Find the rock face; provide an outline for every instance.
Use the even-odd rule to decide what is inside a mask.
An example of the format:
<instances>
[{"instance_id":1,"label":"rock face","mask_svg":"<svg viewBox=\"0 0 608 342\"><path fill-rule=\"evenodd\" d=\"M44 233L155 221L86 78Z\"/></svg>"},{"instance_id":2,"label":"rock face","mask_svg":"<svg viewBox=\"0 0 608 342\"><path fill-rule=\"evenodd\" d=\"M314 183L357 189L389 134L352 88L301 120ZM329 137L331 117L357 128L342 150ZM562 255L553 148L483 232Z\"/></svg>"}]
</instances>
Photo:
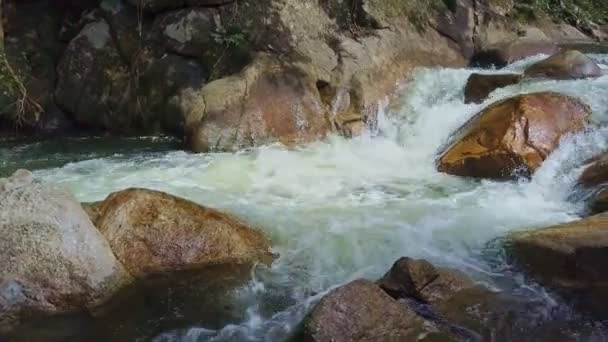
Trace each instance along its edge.
<instances>
[{"instance_id":1,"label":"rock face","mask_svg":"<svg viewBox=\"0 0 608 342\"><path fill-rule=\"evenodd\" d=\"M516 234L511 239L510 251L514 260L547 285L569 289L588 289L591 295L592 290L601 290L605 292L608 287L608 273L604 266L608 259L608 215L601 214L587 218L556 226L533 231Z\"/></svg>"},{"instance_id":2,"label":"rock face","mask_svg":"<svg viewBox=\"0 0 608 342\"><path fill-rule=\"evenodd\" d=\"M65 191L38 183L29 172L19 171L11 177L0 181L0 332L8 329L21 319L26 319L31 315L64 313L89 309L93 309L102 304L119 289L130 282L131 278L113 254L107 242L95 227L74 197Z\"/></svg>"},{"instance_id":3,"label":"rock face","mask_svg":"<svg viewBox=\"0 0 608 342\"><path fill-rule=\"evenodd\" d=\"M377 285L370 281L364 280L358 280L334 290L325 296L316 307L304 323L303 330L300 340L305 341L380 341L406 341L415 340L423 322L412 310L394 300L380 289Z\"/></svg>"},{"instance_id":4,"label":"rock face","mask_svg":"<svg viewBox=\"0 0 608 342\"><path fill-rule=\"evenodd\" d=\"M528 174L533 173L557 146L564 135L577 132L583 129L591 110L588 106L574 98L550 92L521 95L504 100L489 106L466 123L453 135L450 142L440 155L438 162L438 171L461 176L501 179L513 178L519 171Z\"/></svg>"},{"instance_id":5,"label":"rock face","mask_svg":"<svg viewBox=\"0 0 608 342\"><path fill-rule=\"evenodd\" d=\"M540 39L534 38L520 38L507 42L501 42L492 47L482 50L472 57L471 62L471 66L480 67L495 67L502 68L513 62L527 58L539 54L553 55L559 52L559 48L553 41L549 40L545 37Z\"/></svg>"},{"instance_id":6,"label":"rock face","mask_svg":"<svg viewBox=\"0 0 608 342\"><path fill-rule=\"evenodd\" d=\"M260 55L253 64L245 69L241 74L215 81L205 87L199 95L205 111L200 121L196 120L196 114L186 120L193 123L190 129L189 141L195 152L236 149L278 141L289 144L313 141L329 133L333 129L326 113L326 109L320 101L314 79L309 78L305 72L293 65L285 65L267 55Z\"/></svg>"},{"instance_id":7,"label":"rock face","mask_svg":"<svg viewBox=\"0 0 608 342\"><path fill-rule=\"evenodd\" d=\"M578 79L583 78L598 77L602 75L601 69L591 58L580 52L575 50L568 50L552 56L529 67L525 72L526 77L543 77L561 80L568 79Z\"/></svg>"},{"instance_id":8,"label":"rock face","mask_svg":"<svg viewBox=\"0 0 608 342\"><path fill-rule=\"evenodd\" d=\"M518 74L502 74L498 75L494 74L482 74L474 73L469 78L465 87L465 103L481 103L496 89L519 83L523 76Z\"/></svg>"},{"instance_id":9,"label":"rock face","mask_svg":"<svg viewBox=\"0 0 608 342\"><path fill-rule=\"evenodd\" d=\"M528 340L531 326L528 315L535 306L528 303L522 303L476 284L464 274L447 268L436 267L427 261L401 257L382 278L375 283L365 280L357 280L330 292L322 299L306 318L294 340L299 341L491 341L497 336L505 336L504 341Z\"/></svg>"},{"instance_id":10,"label":"rock face","mask_svg":"<svg viewBox=\"0 0 608 342\"><path fill-rule=\"evenodd\" d=\"M133 276L141 278L158 273L200 269L208 266L235 265L245 265L268 261L272 258L269 241L260 233L230 215L160 192L142 189L130 189L112 194L105 200L95 205L93 212L97 213L96 226L107 239L115 255L125 266Z\"/></svg>"}]
</instances>

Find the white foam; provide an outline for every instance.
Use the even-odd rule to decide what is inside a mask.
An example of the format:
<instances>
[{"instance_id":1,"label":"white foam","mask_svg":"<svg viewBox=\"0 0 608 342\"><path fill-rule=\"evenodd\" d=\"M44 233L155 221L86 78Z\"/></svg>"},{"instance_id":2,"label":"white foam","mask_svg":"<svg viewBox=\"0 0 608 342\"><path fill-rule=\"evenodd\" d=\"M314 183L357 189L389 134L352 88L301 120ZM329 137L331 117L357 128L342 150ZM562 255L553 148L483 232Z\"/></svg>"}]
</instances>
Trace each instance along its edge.
<instances>
[{"instance_id":1,"label":"white foam","mask_svg":"<svg viewBox=\"0 0 608 342\"><path fill-rule=\"evenodd\" d=\"M287 334L303 316L317 294L357 276L378 277L400 256L424 257L439 263L463 269L480 278L494 273L480 254L487 242L515 230L573 220L581 205L567 201L580 161L607 147L605 130L598 130L567 139L530 181L510 182L473 181L437 173L434 164L437 151L454 130L489 103L515 94L544 90L555 90L580 97L594 108L594 121L600 123L608 119L608 78L561 82L545 80L524 83L495 91L485 103L480 105L463 105L463 85L474 70L420 69L413 83L403 88L399 103L379 118L379 130L375 135L348 140L337 137L292 150L275 145L235 154L196 155L178 152L126 160L117 158L98 159L67 165L62 168L36 172L39 177L66 185L83 201L100 200L110 192L134 186L158 189L233 212L260 227L273 239L275 251L281 254L264 281L285 290L296 303L270 317L263 317L252 308L249 320L217 332L217 340L228 340L236 336L258 340ZM184 339L210 333L201 329L176 334ZM518 72L540 56L511 66L507 70ZM258 296L271 286L258 287L251 295Z\"/></svg>"}]
</instances>

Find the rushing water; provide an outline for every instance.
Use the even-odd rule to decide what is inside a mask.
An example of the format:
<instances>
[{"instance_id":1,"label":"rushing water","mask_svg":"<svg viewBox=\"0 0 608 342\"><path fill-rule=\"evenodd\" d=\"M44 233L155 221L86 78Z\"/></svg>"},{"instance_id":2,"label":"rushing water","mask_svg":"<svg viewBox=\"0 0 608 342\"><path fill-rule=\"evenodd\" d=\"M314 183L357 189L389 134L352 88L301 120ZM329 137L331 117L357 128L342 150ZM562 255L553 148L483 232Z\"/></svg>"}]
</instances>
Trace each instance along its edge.
<instances>
[{"instance_id":1,"label":"rushing water","mask_svg":"<svg viewBox=\"0 0 608 342\"><path fill-rule=\"evenodd\" d=\"M36 171L37 177L67 186L82 201L100 200L113 191L135 186L161 190L234 213L257 226L272 238L274 251L281 255L269 269L259 268L253 273L254 280L233 292L240 313L227 325L211 326L202 321L186 325L154 325L153 335L156 341L272 341L285 339L315 302L329 289L359 277L378 278L398 257L407 256L427 259L436 263L460 269L493 288L532 298L541 298L550 306L554 304L541 288L532 286L508 271L501 258L500 248L488 243L515 231L573 220L584 208L584 203L570 201L573 185L583 161L608 147L608 133L601 125L608 120L608 76L592 80L566 81L531 80L496 91L483 105L463 105L463 87L472 69L424 69L418 71L413 81L402 88L397 96L380 116L378 131L352 140L335 137L295 149L287 149L281 146L267 146L237 153L192 154L179 151L148 150L139 148L134 151L123 148L114 154L91 155L79 150L76 161L57 167L74 156L50 156L50 165ZM503 182L469 180L438 173L434 164L437 152L454 130L485 106L501 98L541 90L553 90L576 96L591 105L594 111L592 128L582 134L567 138L530 180ZM10 146L0 150L0 154L17 155L4 167L11 169L23 162L35 147ZM530 63L542 57L536 57L508 67L507 71L520 72ZM608 63L607 55L593 55L600 63ZM201 317L209 309L201 305Z\"/></svg>"}]
</instances>

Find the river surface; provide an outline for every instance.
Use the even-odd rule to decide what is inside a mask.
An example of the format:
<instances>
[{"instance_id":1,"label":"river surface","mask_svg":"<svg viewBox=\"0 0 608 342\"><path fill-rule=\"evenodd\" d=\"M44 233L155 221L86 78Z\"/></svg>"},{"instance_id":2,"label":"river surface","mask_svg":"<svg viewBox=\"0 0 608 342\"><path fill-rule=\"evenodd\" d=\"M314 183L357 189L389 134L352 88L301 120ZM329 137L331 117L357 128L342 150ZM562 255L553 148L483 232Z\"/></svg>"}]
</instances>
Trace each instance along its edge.
<instances>
[{"instance_id":1,"label":"river surface","mask_svg":"<svg viewBox=\"0 0 608 342\"><path fill-rule=\"evenodd\" d=\"M0 173L6 174L19 167L35 168L38 178L66 186L82 201L98 201L114 191L134 187L157 189L236 214L268 234L279 257L270 268L259 267L252 271L253 281L230 291L232 309L225 319L212 323L205 320L211 310L205 302L174 303L170 295L154 300L163 301L163 313L141 319L128 328L133 338L143 341L278 341L286 339L318 299L330 289L356 278L378 279L400 256L425 258L437 264L460 269L493 289L543 303L542 319L550 321L558 305L552 295L510 268L504 260L500 240L512 232L574 220L585 208L585 202L573 200L573 186L582 162L608 147L608 131L603 127L608 119L608 76L592 80L567 81L529 80L497 91L482 105L463 105L463 88L472 69L420 69L381 113L377 130L352 140L335 137L295 149L272 145L235 153L190 154L177 149L177 145L169 139L146 138L111 141L106 139L70 139L38 143L0 145ZM455 130L483 107L502 98L541 90L552 90L579 97L594 108L593 123L586 132L567 138L530 180L503 182L471 180L438 173L434 168L437 152ZM519 73L529 64L543 57L539 56L510 66L506 70ZM117 325L103 328L119 335L126 327ZM607 69L608 55L592 55Z\"/></svg>"}]
</instances>

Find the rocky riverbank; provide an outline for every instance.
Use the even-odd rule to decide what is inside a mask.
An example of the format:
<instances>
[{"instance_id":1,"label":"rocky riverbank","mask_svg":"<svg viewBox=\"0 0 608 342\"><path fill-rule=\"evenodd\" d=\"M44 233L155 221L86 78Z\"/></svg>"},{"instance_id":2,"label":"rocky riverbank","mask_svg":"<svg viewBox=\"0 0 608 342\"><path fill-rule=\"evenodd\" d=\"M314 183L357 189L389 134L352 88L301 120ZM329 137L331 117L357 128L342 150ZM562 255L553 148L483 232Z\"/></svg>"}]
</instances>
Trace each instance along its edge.
<instances>
[{"instance_id":1,"label":"rocky riverbank","mask_svg":"<svg viewBox=\"0 0 608 342\"><path fill-rule=\"evenodd\" d=\"M397 84L407 79L415 67L426 66L503 65L533 54L555 52L557 44L591 44L606 37L599 27L586 33L539 12L533 20L521 21L515 20L523 10L513 1L481 0L459 0L452 3L436 0L428 2L336 1L305 2L288 0L243 1L199 1L170 4L163 1L49 1L5 2L5 55L19 77L7 76L6 86L24 86L26 106L11 106L10 91L4 94L7 106L2 117L8 127L16 123L25 130L65 132L73 129L120 134L163 133L183 138L189 149L199 152L214 150L234 150L278 141L287 144L309 142L334 133L350 136L359 134L365 126L374 126L379 103L396 89Z\"/></svg>"}]
</instances>

